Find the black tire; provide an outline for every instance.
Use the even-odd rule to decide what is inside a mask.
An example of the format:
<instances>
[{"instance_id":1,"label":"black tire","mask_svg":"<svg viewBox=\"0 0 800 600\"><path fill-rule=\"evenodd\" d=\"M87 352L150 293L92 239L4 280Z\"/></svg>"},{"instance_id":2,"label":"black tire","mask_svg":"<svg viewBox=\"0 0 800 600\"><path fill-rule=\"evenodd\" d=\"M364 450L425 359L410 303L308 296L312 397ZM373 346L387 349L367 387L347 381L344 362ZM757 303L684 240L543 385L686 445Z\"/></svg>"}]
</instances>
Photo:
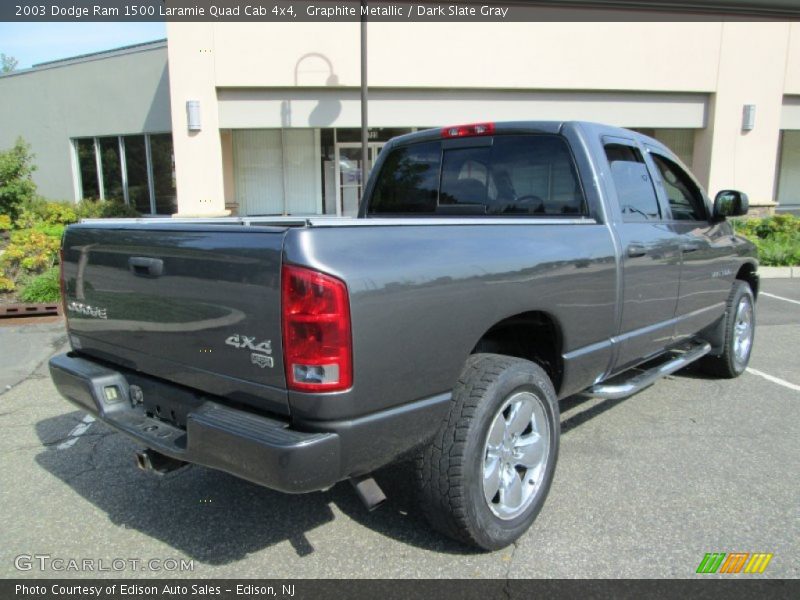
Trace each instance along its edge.
<instances>
[{"instance_id":1,"label":"black tire","mask_svg":"<svg viewBox=\"0 0 800 600\"><path fill-rule=\"evenodd\" d=\"M469 358L454 390L449 414L432 442L420 452L416 460L416 479L422 509L432 526L440 532L460 542L486 550L500 549L514 542L530 527L541 509L550 488L558 456L560 426L558 404L553 385L543 369L530 361L496 354L475 354ZM501 410L510 400L527 392L535 396L549 431L549 444L543 439L541 447L548 450L538 471L538 484L523 483L522 488L531 484L530 503L517 517L502 519L494 513L484 495L483 470L487 455L489 429L501 415Z\"/></svg>"},{"instance_id":2,"label":"black tire","mask_svg":"<svg viewBox=\"0 0 800 600\"><path fill-rule=\"evenodd\" d=\"M708 355L702 359L700 365L703 370L710 375L721 378L735 378L742 374L746 368L752 351L753 337L755 330L755 298L749 285L745 281L735 280L727 302L723 328L724 336L722 351L719 355ZM748 303L751 316L750 341L744 356L737 355L736 348L737 334L736 336L737 314L742 303Z\"/></svg>"}]
</instances>

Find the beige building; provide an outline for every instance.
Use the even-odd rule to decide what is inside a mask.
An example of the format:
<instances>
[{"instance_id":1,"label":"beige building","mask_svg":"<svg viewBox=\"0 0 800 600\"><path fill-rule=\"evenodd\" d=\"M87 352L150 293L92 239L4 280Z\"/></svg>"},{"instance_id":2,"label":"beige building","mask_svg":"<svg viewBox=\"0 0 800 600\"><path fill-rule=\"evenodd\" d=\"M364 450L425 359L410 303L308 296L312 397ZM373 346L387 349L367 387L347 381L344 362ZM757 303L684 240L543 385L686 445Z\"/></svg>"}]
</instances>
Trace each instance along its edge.
<instances>
[{"instance_id":1,"label":"beige building","mask_svg":"<svg viewBox=\"0 0 800 600\"><path fill-rule=\"evenodd\" d=\"M9 147L19 135L31 143L37 158L36 181L42 194L58 199L90 197L115 198L130 203L143 213L157 215L355 214L360 192L359 23L168 23L168 40L51 62L0 77L0 148ZM369 23L370 155L374 158L389 137L419 128L489 120L585 119L635 128L659 138L676 151L712 193L729 186L747 191L756 210L800 210L800 23L709 23Z\"/></svg>"},{"instance_id":2,"label":"beige building","mask_svg":"<svg viewBox=\"0 0 800 600\"><path fill-rule=\"evenodd\" d=\"M417 128L473 121L586 119L639 129L664 141L680 155L712 194L727 186L747 191L753 205L772 209L778 201L785 209L800 206L800 23L483 23L477 24L415 23L370 23L369 28L369 120L372 156L390 136ZM179 215L354 213L359 192L359 23L248 24L236 23L168 23L168 49ZM199 103L199 130L190 130L186 119L188 101Z\"/></svg>"},{"instance_id":3,"label":"beige building","mask_svg":"<svg viewBox=\"0 0 800 600\"><path fill-rule=\"evenodd\" d=\"M754 206L800 208L800 24L792 23L371 23L369 27L369 120L372 157L389 137L418 128L474 121L544 119L585 119L639 129L664 141L677 152L712 193L729 186L747 191ZM179 215L354 213L360 189L359 23L244 24L240 23L168 23L168 58ZM198 123L189 130L187 104L196 101Z\"/></svg>"}]
</instances>

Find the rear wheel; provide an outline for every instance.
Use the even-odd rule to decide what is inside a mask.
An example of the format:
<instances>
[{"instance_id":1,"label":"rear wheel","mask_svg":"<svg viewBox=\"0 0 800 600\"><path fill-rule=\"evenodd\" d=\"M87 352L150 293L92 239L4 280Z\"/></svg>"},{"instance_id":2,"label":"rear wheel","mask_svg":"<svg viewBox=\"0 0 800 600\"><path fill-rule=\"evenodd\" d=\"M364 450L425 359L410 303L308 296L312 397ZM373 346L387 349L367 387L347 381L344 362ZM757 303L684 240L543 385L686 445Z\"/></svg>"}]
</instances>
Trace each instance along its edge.
<instances>
[{"instance_id":1,"label":"rear wheel","mask_svg":"<svg viewBox=\"0 0 800 600\"><path fill-rule=\"evenodd\" d=\"M705 371L714 376L725 378L734 378L743 373L749 362L755 330L755 312L754 308L755 300L750 286L745 282L736 280L729 297L724 318L724 339L722 351L718 356L707 356L702 359L702 366Z\"/></svg>"},{"instance_id":2,"label":"rear wheel","mask_svg":"<svg viewBox=\"0 0 800 600\"><path fill-rule=\"evenodd\" d=\"M433 442L421 452L417 460L417 482L423 510L434 528L459 541L488 550L500 549L513 542L527 530L538 514L548 493L557 460L560 427L556 395L548 376L540 366L526 360L493 354L477 354L470 357L454 391L449 414Z\"/></svg>"}]
</instances>

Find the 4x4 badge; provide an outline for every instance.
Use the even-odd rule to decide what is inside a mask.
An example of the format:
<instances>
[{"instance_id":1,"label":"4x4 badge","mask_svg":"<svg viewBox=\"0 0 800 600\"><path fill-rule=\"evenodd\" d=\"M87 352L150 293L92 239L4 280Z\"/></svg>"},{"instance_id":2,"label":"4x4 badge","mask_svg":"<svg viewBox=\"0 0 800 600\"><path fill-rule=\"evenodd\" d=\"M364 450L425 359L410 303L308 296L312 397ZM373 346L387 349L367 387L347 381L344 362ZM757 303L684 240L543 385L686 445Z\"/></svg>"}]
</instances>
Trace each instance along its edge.
<instances>
[{"instance_id":1,"label":"4x4 badge","mask_svg":"<svg viewBox=\"0 0 800 600\"><path fill-rule=\"evenodd\" d=\"M226 344L241 349L248 349L257 352L262 352L268 354L272 354L271 344L271 340L265 340L259 343L255 343L256 338L237 334L235 334L228 337L225 341Z\"/></svg>"}]
</instances>

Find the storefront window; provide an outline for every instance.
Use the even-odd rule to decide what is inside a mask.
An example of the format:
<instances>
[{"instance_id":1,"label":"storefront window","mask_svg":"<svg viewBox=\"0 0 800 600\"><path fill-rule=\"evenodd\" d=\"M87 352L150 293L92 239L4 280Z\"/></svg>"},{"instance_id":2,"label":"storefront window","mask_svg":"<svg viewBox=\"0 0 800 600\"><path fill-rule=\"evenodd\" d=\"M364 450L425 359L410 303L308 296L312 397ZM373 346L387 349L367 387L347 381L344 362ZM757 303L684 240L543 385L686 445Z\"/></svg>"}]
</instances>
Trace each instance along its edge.
<instances>
[{"instance_id":1,"label":"storefront window","mask_svg":"<svg viewBox=\"0 0 800 600\"><path fill-rule=\"evenodd\" d=\"M150 197L148 182L147 155L145 144L145 135L125 136L124 141L129 203L140 213L147 214L151 212Z\"/></svg>"},{"instance_id":2,"label":"storefront window","mask_svg":"<svg viewBox=\"0 0 800 600\"><path fill-rule=\"evenodd\" d=\"M122 201L124 197L121 172L120 152L119 141L118 137L105 137L98 138L103 176L104 196L106 200L111 200Z\"/></svg>"},{"instance_id":3,"label":"storefront window","mask_svg":"<svg viewBox=\"0 0 800 600\"><path fill-rule=\"evenodd\" d=\"M241 215L299 215L320 214L322 210L322 180L319 166L321 162L319 129L265 129L261 130L233 130L233 152L236 195Z\"/></svg>"},{"instance_id":4,"label":"storefront window","mask_svg":"<svg viewBox=\"0 0 800 600\"><path fill-rule=\"evenodd\" d=\"M145 135L109 136L94 138L82 138L74 140L80 187L79 194L80 198L103 198L107 200L125 201L142 214L155 214L173 214L177 210L173 146L171 133ZM101 166L101 174L97 170L98 159Z\"/></svg>"},{"instance_id":5,"label":"storefront window","mask_svg":"<svg viewBox=\"0 0 800 600\"><path fill-rule=\"evenodd\" d=\"M335 142L333 129L320 129L320 136L321 158L321 176L323 183L322 191L323 201L323 212L326 214L336 214L335 165L334 166L335 155Z\"/></svg>"},{"instance_id":6,"label":"storefront window","mask_svg":"<svg viewBox=\"0 0 800 600\"><path fill-rule=\"evenodd\" d=\"M233 180L239 215L290 215L325 214L347 216L356 216L363 189L361 178L361 130L357 128L335 128L320 129L287 128L236 130L232 131L233 147ZM368 172L372 167L386 141L394 137L412 132L413 128L369 128Z\"/></svg>"},{"instance_id":7,"label":"storefront window","mask_svg":"<svg viewBox=\"0 0 800 600\"><path fill-rule=\"evenodd\" d=\"M150 135L150 142L152 166L152 172L155 194L156 214L172 214L177 212L176 187L175 176L173 146L171 134Z\"/></svg>"},{"instance_id":8,"label":"storefront window","mask_svg":"<svg viewBox=\"0 0 800 600\"><path fill-rule=\"evenodd\" d=\"M785 210L800 211L800 131L794 130L784 130L781 135L780 158L778 177L778 189L777 198L779 210Z\"/></svg>"},{"instance_id":9,"label":"storefront window","mask_svg":"<svg viewBox=\"0 0 800 600\"><path fill-rule=\"evenodd\" d=\"M412 132L412 128L368 128L368 141L373 142L385 142L394 137ZM336 128L336 138L337 142L361 142L361 128Z\"/></svg>"},{"instance_id":10,"label":"storefront window","mask_svg":"<svg viewBox=\"0 0 800 600\"><path fill-rule=\"evenodd\" d=\"M75 144L79 169L82 198L99 198L100 196L95 149L94 138L76 140Z\"/></svg>"}]
</instances>

